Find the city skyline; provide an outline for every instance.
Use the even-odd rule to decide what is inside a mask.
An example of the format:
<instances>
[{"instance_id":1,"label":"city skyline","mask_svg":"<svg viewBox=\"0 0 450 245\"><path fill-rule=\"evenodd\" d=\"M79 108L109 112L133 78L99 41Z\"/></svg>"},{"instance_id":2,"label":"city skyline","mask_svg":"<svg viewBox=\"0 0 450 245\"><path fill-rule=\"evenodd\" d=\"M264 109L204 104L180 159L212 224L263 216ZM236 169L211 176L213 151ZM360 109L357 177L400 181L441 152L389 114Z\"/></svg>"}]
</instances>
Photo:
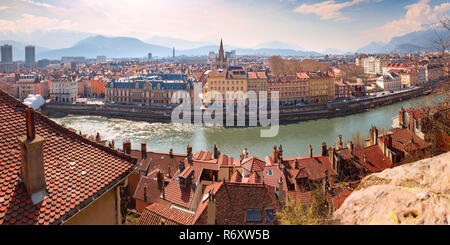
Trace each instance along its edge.
<instances>
[{"instance_id":1,"label":"city skyline","mask_svg":"<svg viewBox=\"0 0 450 245\"><path fill-rule=\"evenodd\" d=\"M449 15L450 7L449 1L423 0L395 1L384 0L306 1L285 0L273 1L266 0L262 1L246 0L237 2L220 0L191 2L179 1L162 2L158 1L131 1L123 2L117 1L113 4L107 4L101 1L91 2L82 0L76 1L66 1L8 0L0 3L0 40L10 36L16 39L29 37L30 33L63 30L76 33L88 33L112 36L125 36L134 37L146 41L156 36L182 39L206 43L216 43L221 36L231 46L253 48L264 43L276 41L289 44L290 48L321 52L327 49L336 49L353 52L359 48L372 42L388 42L393 37L424 29L437 23L443 16Z\"/></svg>"}]
</instances>

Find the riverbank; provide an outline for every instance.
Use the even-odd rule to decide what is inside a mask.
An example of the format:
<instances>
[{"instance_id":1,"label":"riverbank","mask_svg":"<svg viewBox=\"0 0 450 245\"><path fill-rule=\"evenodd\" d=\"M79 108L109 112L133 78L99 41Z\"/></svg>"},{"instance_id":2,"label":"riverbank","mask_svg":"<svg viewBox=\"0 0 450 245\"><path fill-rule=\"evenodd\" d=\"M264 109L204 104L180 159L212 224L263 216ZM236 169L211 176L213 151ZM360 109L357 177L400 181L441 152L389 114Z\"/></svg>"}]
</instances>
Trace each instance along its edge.
<instances>
[{"instance_id":1,"label":"riverbank","mask_svg":"<svg viewBox=\"0 0 450 245\"><path fill-rule=\"evenodd\" d=\"M367 98L345 102L339 102L301 106L281 107L279 111L279 118L281 124L291 123L303 121L344 116L364 112L370 109L410 99L429 94L434 90L439 88L448 81L437 82L425 87L418 87L408 90L373 98ZM103 105L89 104L63 104L49 103L41 107L41 112L51 117L62 117L69 114L76 115L99 116L110 118L117 118L129 120L151 122L161 122L166 123L171 122L171 115L172 109L167 108L127 106L119 105L111 105L107 104ZM248 125L248 111L246 111L245 118L245 125ZM222 114L225 121L226 110ZM195 120L192 112L192 123ZM268 114L270 118L270 111Z\"/></svg>"}]
</instances>

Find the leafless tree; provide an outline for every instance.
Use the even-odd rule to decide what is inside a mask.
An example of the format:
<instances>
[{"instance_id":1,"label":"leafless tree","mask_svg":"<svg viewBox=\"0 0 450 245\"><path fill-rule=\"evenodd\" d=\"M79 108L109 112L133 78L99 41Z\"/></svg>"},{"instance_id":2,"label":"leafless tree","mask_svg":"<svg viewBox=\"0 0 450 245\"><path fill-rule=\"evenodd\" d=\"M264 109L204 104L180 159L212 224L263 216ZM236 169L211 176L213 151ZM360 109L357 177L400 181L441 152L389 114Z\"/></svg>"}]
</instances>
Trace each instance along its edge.
<instances>
[{"instance_id":1,"label":"leafless tree","mask_svg":"<svg viewBox=\"0 0 450 245\"><path fill-rule=\"evenodd\" d=\"M445 28L450 31L450 19L449 17L445 17L444 19L440 21L441 25Z\"/></svg>"},{"instance_id":2,"label":"leafless tree","mask_svg":"<svg viewBox=\"0 0 450 245\"><path fill-rule=\"evenodd\" d=\"M436 38L433 42L434 45L437 50L441 51L444 56L447 49L448 49L450 45L450 41L448 40L448 36L447 34L442 32L440 33L435 30L434 32L436 36Z\"/></svg>"}]
</instances>

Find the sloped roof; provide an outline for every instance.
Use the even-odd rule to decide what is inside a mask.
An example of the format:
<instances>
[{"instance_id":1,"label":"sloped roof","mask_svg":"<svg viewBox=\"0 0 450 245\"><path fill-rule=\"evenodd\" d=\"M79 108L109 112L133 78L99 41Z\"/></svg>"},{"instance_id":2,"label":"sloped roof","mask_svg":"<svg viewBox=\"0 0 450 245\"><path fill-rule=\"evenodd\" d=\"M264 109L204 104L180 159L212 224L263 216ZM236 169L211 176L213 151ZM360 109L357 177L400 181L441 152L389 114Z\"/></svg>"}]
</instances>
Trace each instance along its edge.
<instances>
[{"instance_id":1,"label":"sloped roof","mask_svg":"<svg viewBox=\"0 0 450 245\"><path fill-rule=\"evenodd\" d=\"M19 173L21 166L21 152L17 138L26 134L25 115L25 105L0 90L0 210L0 224L60 224L74 215L128 176L137 166L137 160L134 158L87 139L58 124L37 112L35 114L36 134L46 139L44 146L44 170L47 193L45 199L41 203L33 205L24 185L20 180Z\"/></svg>"},{"instance_id":2,"label":"sloped roof","mask_svg":"<svg viewBox=\"0 0 450 245\"><path fill-rule=\"evenodd\" d=\"M175 209L167 207L163 205L158 203L154 203L154 204L147 206L142 213L138 221L138 225L161 225L162 221L166 225L189 225L192 220L194 215L190 213Z\"/></svg>"}]
</instances>

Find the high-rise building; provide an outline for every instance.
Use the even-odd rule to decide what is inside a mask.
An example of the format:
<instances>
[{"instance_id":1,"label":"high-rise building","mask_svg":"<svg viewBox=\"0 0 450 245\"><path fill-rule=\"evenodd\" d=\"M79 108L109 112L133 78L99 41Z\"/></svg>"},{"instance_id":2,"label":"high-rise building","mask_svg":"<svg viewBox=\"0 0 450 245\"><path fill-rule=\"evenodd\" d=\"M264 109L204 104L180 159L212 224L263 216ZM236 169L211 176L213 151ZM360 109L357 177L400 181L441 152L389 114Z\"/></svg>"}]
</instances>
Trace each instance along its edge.
<instances>
[{"instance_id":1,"label":"high-rise building","mask_svg":"<svg viewBox=\"0 0 450 245\"><path fill-rule=\"evenodd\" d=\"M12 57L12 46L7 44L1 46L1 62L12 62L13 58Z\"/></svg>"},{"instance_id":2,"label":"high-rise building","mask_svg":"<svg viewBox=\"0 0 450 245\"><path fill-rule=\"evenodd\" d=\"M152 53L148 53L148 60L151 60L152 58Z\"/></svg>"},{"instance_id":3,"label":"high-rise building","mask_svg":"<svg viewBox=\"0 0 450 245\"><path fill-rule=\"evenodd\" d=\"M175 47L173 47L173 58L175 61Z\"/></svg>"},{"instance_id":4,"label":"high-rise building","mask_svg":"<svg viewBox=\"0 0 450 245\"><path fill-rule=\"evenodd\" d=\"M30 46L32 45L25 47L25 66L28 68L33 67L35 64L35 46Z\"/></svg>"}]
</instances>

